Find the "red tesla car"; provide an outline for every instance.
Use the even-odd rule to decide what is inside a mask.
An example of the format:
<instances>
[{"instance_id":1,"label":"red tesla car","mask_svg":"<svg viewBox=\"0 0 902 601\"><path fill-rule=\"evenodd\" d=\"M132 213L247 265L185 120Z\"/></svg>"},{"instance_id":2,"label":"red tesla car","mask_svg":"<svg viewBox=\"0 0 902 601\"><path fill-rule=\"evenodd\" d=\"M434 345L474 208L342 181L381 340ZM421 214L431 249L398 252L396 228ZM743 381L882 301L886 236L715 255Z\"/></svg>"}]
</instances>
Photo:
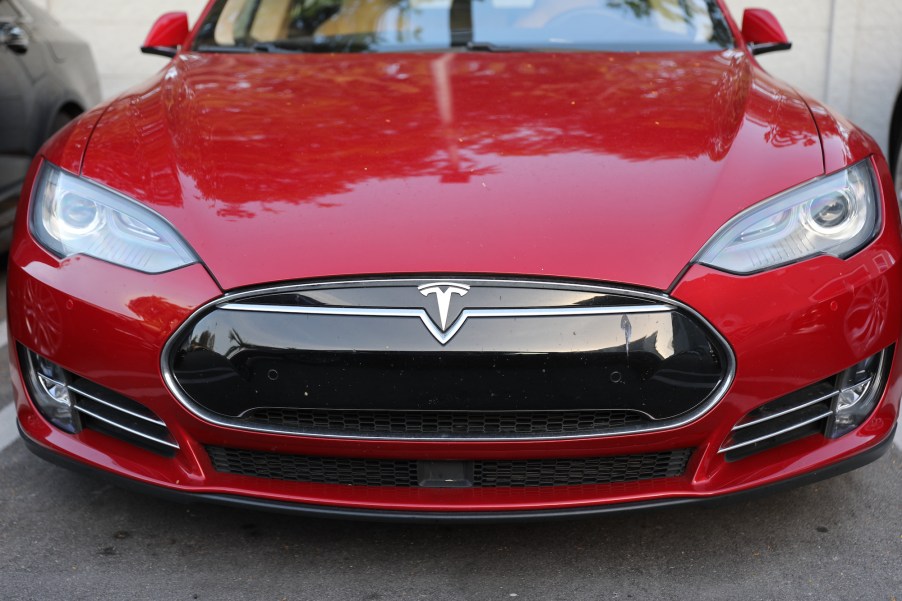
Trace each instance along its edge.
<instances>
[{"instance_id":1,"label":"red tesla car","mask_svg":"<svg viewBox=\"0 0 902 601\"><path fill-rule=\"evenodd\" d=\"M48 142L30 169L11 253L8 284L10 349L19 427L31 450L48 459L176 498L313 514L392 519L497 519L578 515L724 499L825 477L874 461L891 446L900 400L900 216L887 163L873 140L840 116L762 71L753 55L788 47L787 37L769 12L749 10L739 28L720 0L262 0L213 0L191 32L185 14L166 14L152 30L144 50L172 57L157 77L80 117Z\"/></svg>"}]
</instances>

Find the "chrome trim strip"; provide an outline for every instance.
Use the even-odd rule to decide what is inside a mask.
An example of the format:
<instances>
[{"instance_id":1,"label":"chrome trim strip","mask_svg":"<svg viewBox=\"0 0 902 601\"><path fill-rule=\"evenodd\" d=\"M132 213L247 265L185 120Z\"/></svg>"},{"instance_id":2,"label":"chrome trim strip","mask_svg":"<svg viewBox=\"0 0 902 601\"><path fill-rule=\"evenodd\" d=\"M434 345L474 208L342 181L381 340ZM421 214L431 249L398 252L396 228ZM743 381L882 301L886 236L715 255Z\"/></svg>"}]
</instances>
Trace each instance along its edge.
<instances>
[{"instance_id":1,"label":"chrome trim strip","mask_svg":"<svg viewBox=\"0 0 902 601\"><path fill-rule=\"evenodd\" d=\"M82 407L76 405L75 407L78 411L103 422L111 426L127 432L134 435L164 446L178 450L181 447L176 443L172 443L138 431L110 420Z\"/></svg>"},{"instance_id":2,"label":"chrome trim strip","mask_svg":"<svg viewBox=\"0 0 902 601\"><path fill-rule=\"evenodd\" d=\"M524 318L586 316L671 312L672 308L666 305L646 305L606 307L529 308L525 309L464 309L456 320L444 331L434 324L425 309L350 308L338 307L295 307L272 305L258 305L235 303L229 303L219 307L221 310L331 316L332 315L362 317L419 318L434 337L443 345L450 341L469 318Z\"/></svg>"},{"instance_id":3,"label":"chrome trim strip","mask_svg":"<svg viewBox=\"0 0 902 601\"><path fill-rule=\"evenodd\" d=\"M797 406L763 418L739 425L734 426L732 430L734 432L740 430L766 422L776 418L784 416L832 398L840 394L840 391L834 391L829 394Z\"/></svg>"},{"instance_id":4,"label":"chrome trim strip","mask_svg":"<svg viewBox=\"0 0 902 601\"><path fill-rule=\"evenodd\" d=\"M70 387L66 384L44 375L40 373L35 370L35 374L38 378L46 394L51 395L47 387L47 382L53 385L61 387L68 390Z\"/></svg>"},{"instance_id":5,"label":"chrome trim strip","mask_svg":"<svg viewBox=\"0 0 902 601\"><path fill-rule=\"evenodd\" d=\"M813 423L829 417L834 414L832 409L814 418L809 419L797 424L749 441L721 448L717 453L720 454L743 448L769 439L774 438Z\"/></svg>"},{"instance_id":6,"label":"chrome trim strip","mask_svg":"<svg viewBox=\"0 0 902 601\"><path fill-rule=\"evenodd\" d=\"M99 403L114 410L121 412L145 421L162 427L167 428L166 424L161 420L142 415L130 410L120 407L86 392L74 386L70 386L67 388L77 394Z\"/></svg>"},{"instance_id":7,"label":"chrome trim strip","mask_svg":"<svg viewBox=\"0 0 902 601\"><path fill-rule=\"evenodd\" d=\"M183 332L188 329L198 316L215 307L230 304L238 300L264 295L324 288L349 287L364 287L368 285L389 285L420 284L427 281L427 277L389 279L383 278L333 281L267 287L226 294L199 307L173 333L162 349L160 358L161 370L165 383L178 402L194 415L210 424L251 432L323 439L346 440L376 440L440 442L483 442L519 440L533 441L595 439L627 434L663 431L681 427L696 421L709 412L726 394L733 382L736 371L735 353L725 338L696 310L664 294L606 286L542 280L530 280L499 278L494 279L460 276L453 279L476 285L535 287L611 294L653 301L681 310L698 321L719 345L725 356L725 376L721 383L697 409L675 419L658 422L652 426L637 426L620 428L598 433L565 435L500 437L473 437L433 436L429 437L344 435L332 433L326 434L249 424L213 414L196 405L180 388L172 372L168 361L172 348Z\"/></svg>"}]
</instances>

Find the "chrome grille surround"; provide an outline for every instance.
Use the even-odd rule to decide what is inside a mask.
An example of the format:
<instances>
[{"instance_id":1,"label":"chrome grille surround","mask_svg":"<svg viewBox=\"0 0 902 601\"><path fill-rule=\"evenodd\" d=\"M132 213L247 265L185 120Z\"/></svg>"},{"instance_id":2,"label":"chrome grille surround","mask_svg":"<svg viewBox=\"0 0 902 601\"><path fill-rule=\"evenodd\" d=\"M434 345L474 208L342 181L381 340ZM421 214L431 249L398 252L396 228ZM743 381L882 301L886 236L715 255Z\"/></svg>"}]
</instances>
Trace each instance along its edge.
<instances>
[{"instance_id":1,"label":"chrome grille surround","mask_svg":"<svg viewBox=\"0 0 902 601\"><path fill-rule=\"evenodd\" d=\"M545 435L506 433L461 437L447 434L412 436L378 433L350 433L309 431L256 423L224 416L205 409L192 400L180 386L173 372L171 361L179 339L199 317L212 310L224 308L234 309L236 303L243 301L250 307L244 311L260 311L259 307L246 301L264 295L285 294L335 287L363 288L374 285L418 285L425 278L369 279L344 280L266 287L227 294L200 307L174 332L165 345L161 357L161 370L168 389L186 409L198 417L212 424L245 431L321 438L363 440L481 441L514 440L555 440L588 439L643 432L662 431L677 428L696 421L717 405L729 389L735 376L735 354L726 339L702 316L692 308L664 294L611 286L541 280L527 280L511 278L486 279L461 276L459 279L473 285L546 287L551 290L582 291L588 293L616 295L655 305L654 310L678 311L693 319L720 353L723 364L723 376L718 385L697 408L676 418L629 425L600 432L556 433ZM344 314L364 317L378 313L392 317L424 319L420 312L390 310L370 311L331 309L326 311L316 310L312 314ZM530 317L527 311L522 313L499 307L498 316L514 318ZM470 311L472 317L486 317L489 311ZM601 313L580 308L573 313L580 315ZM650 312L647 307L634 307L637 314ZM286 313L299 313L293 306ZM555 311L554 315L563 315L567 311Z\"/></svg>"}]
</instances>

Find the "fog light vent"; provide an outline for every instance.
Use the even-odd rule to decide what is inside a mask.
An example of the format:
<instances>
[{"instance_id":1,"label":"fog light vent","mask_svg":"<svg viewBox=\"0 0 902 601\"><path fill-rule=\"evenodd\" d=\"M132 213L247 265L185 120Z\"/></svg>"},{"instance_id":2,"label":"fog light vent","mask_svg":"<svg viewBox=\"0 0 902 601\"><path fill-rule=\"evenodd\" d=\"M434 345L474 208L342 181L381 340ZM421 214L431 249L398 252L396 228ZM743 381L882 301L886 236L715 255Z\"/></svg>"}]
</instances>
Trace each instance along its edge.
<instances>
[{"instance_id":1,"label":"fog light vent","mask_svg":"<svg viewBox=\"0 0 902 601\"><path fill-rule=\"evenodd\" d=\"M872 411L881 397L887 371L891 361L892 351L891 347L831 377L768 403L752 411L735 425L729 437L719 451L729 461L735 461L765 450L814 434L835 438L850 432L864 421Z\"/></svg>"},{"instance_id":2,"label":"fog light vent","mask_svg":"<svg viewBox=\"0 0 902 601\"><path fill-rule=\"evenodd\" d=\"M85 429L95 430L163 455L173 456L179 447L163 421L145 406L88 380L78 377L36 354L20 347L20 358L29 386L29 392L42 415L55 425L68 432L75 433Z\"/></svg>"},{"instance_id":3,"label":"fog light vent","mask_svg":"<svg viewBox=\"0 0 902 601\"><path fill-rule=\"evenodd\" d=\"M887 350L861 362L839 375L837 381L838 394L833 405L833 416L826 433L830 438L837 438L857 428L872 412L882 395L883 384L890 362L891 353Z\"/></svg>"},{"instance_id":4,"label":"fog light vent","mask_svg":"<svg viewBox=\"0 0 902 601\"><path fill-rule=\"evenodd\" d=\"M57 365L30 351L24 351L20 348L20 362L25 373L30 395L40 413L50 422L66 432L75 433L83 429L78 415L73 406L72 398L68 386L71 381L71 375Z\"/></svg>"}]
</instances>

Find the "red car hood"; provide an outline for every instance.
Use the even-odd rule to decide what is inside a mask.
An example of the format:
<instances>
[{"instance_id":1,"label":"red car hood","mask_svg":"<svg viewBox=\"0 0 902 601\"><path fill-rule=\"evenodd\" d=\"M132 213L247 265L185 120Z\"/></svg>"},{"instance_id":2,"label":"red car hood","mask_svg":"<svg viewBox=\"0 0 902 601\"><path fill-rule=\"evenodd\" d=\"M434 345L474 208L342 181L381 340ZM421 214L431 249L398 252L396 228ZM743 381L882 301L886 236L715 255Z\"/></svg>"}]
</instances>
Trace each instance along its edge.
<instances>
[{"instance_id":1,"label":"red car hood","mask_svg":"<svg viewBox=\"0 0 902 601\"><path fill-rule=\"evenodd\" d=\"M645 54L568 53L371 55L184 54L149 84L117 99L98 123L84 158L83 175L139 199L166 217L187 239L225 289L269 282L350 275L415 273L500 274L580 278L666 289L715 231L734 214L771 195L824 172L817 130L805 103L794 92L767 76L739 51L713 53Z\"/></svg>"}]
</instances>

